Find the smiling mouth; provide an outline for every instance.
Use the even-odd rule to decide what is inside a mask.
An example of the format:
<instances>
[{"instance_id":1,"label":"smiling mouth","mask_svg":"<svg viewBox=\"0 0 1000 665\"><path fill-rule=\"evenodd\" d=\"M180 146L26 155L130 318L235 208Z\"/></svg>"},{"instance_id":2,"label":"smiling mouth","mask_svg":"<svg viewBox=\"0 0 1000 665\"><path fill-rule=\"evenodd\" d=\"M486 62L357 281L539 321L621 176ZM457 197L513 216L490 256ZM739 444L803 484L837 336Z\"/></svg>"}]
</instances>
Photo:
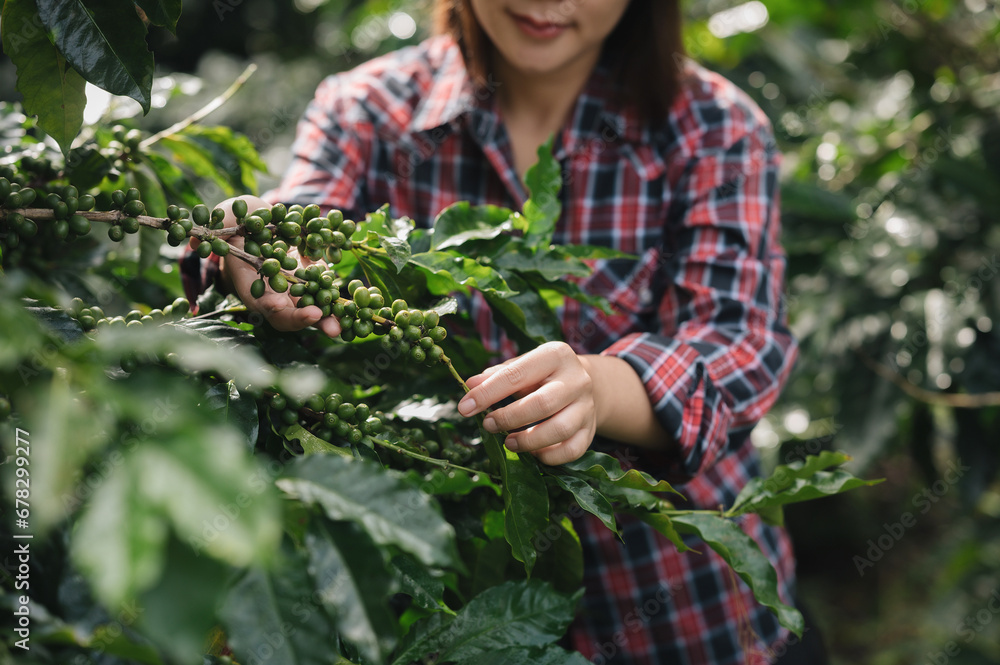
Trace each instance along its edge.
<instances>
[{"instance_id":1,"label":"smiling mouth","mask_svg":"<svg viewBox=\"0 0 1000 665\"><path fill-rule=\"evenodd\" d=\"M550 39L558 36L570 27L569 24L559 23L537 19L531 16L519 14L510 13L517 26L526 34L531 37L538 39Z\"/></svg>"}]
</instances>

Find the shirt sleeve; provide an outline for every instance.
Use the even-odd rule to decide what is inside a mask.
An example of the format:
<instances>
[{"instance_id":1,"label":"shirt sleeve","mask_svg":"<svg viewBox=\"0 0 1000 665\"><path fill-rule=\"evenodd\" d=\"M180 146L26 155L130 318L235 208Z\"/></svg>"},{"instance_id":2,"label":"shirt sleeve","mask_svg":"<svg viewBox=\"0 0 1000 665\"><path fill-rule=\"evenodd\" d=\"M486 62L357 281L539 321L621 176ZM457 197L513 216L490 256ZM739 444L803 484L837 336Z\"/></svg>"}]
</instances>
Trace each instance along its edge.
<instances>
[{"instance_id":1,"label":"shirt sleeve","mask_svg":"<svg viewBox=\"0 0 1000 665\"><path fill-rule=\"evenodd\" d=\"M325 212L333 208L342 210L348 218L362 217L365 200L364 169L369 160L368 148L373 131L371 122L364 117L363 102L351 101L352 85L337 75L326 78L318 87L316 93L298 124L292 148L292 160L278 186L263 197L270 201L306 205L316 202Z\"/></svg>"},{"instance_id":2,"label":"shirt sleeve","mask_svg":"<svg viewBox=\"0 0 1000 665\"><path fill-rule=\"evenodd\" d=\"M655 332L628 334L601 352L623 358L637 371L647 389L655 414L674 442L670 453L651 455L640 463L670 478L687 479L699 474L744 441L750 430L776 400L796 358L798 346L786 327L783 299L785 258L779 243L778 156L769 126L757 119L739 132L729 123L717 131L715 146L695 153L672 184L672 195L661 254L665 283L657 310L659 329Z\"/></svg>"}]
</instances>

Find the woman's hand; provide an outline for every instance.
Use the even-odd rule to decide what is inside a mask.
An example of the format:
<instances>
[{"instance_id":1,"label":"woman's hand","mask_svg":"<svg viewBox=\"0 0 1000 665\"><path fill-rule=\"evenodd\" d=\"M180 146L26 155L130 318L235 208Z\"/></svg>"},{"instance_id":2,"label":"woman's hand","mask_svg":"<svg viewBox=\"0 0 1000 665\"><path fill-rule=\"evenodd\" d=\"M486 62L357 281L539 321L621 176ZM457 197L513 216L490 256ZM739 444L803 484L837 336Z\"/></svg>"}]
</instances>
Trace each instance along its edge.
<instances>
[{"instance_id":1,"label":"woman's hand","mask_svg":"<svg viewBox=\"0 0 1000 665\"><path fill-rule=\"evenodd\" d=\"M276 329L282 331L295 331L314 325L330 337L337 337L341 331L339 323L335 317L323 317L319 307L313 306L302 308L295 308L296 299L286 293L277 293L268 286L262 298L254 298L250 292L251 285L259 276L255 268L236 257L227 257L222 259L222 274L249 310L260 314ZM238 221L232 211L233 198L221 202L218 206L226 212L224 223L225 227L235 227ZM262 208L271 208L270 204L257 197L251 196L242 196L250 211ZM244 238L238 234L228 238L231 245L240 249L244 248ZM302 267L314 263L303 257L296 257ZM295 248L290 248L289 255L295 256Z\"/></svg>"},{"instance_id":2,"label":"woman's hand","mask_svg":"<svg viewBox=\"0 0 1000 665\"><path fill-rule=\"evenodd\" d=\"M542 463L553 465L575 460L587 451L597 430L598 421L593 379L588 368L587 356L579 356L564 342L551 342L502 364L490 368L466 381L471 389L458 405L459 412L468 417L483 412L493 404L512 396L519 398L512 403L489 413L484 420L484 428L492 432L510 432L504 443L512 451L534 453Z\"/></svg>"},{"instance_id":3,"label":"woman's hand","mask_svg":"<svg viewBox=\"0 0 1000 665\"><path fill-rule=\"evenodd\" d=\"M486 414L483 427L492 432L510 432L504 443L510 450L533 453L543 463L553 465L574 461L586 452L596 434L623 443L650 449L664 450L672 446L672 439L658 421L641 378L627 362L616 356L578 355L566 343L550 342L467 380L470 391L458 404L459 412L466 416L484 413L494 404L510 397L517 398L515 402Z\"/></svg>"}]
</instances>

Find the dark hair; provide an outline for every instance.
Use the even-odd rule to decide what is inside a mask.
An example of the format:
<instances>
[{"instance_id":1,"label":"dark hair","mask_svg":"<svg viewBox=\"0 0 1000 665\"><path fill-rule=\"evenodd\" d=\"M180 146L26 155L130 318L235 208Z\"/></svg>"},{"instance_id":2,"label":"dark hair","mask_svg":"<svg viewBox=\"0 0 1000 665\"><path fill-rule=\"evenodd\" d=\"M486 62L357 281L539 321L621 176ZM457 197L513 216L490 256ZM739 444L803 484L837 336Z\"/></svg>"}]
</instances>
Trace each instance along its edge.
<instances>
[{"instance_id":1,"label":"dark hair","mask_svg":"<svg viewBox=\"0 0 1000 665\"><path fill-rule=\"evenodd\" d=\"M682 84L684 50L681 32L681 16L678 0L632 0L618 24L605 41L604 53L608 63L615 69L620 82L619 101L633 106L644 120L654 122L665 118ZM435 0L435 24L438 32L451 35L460 47L468 71L472 80L483 87L487 82L487 73L493 52L492 44L474 16L469 0Z\"/></svg>"}]
</instances>

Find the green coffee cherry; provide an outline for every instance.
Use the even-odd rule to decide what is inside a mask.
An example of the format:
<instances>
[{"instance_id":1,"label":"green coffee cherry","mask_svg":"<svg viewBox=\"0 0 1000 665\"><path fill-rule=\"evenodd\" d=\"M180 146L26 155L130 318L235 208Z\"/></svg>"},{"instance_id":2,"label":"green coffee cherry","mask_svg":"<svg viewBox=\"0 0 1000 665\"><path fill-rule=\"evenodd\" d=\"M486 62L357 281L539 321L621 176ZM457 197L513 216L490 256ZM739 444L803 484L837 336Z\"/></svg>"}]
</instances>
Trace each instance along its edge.
<instances>
[{"instance_id":1,"label":"green coffee cherry","mask_svg":"<svg viewBox=\"0 0 1000 665\"><path fill-rule=\"evenodd\" d=\"M257 278L251 285L250 291L252 296L255 298L260 298L264 295L266 288L265 283L263 279Z\"/></svg>"},{"instance_id":2,"label":"green coffee cherry","mask_svg":"<svg viewBox=\"0 0 1000 665\"><path fill-rule=\"evenodd\" d=\"M258 272L264 277L271 277L279 273L281 269L280 260L273 258L266 258L263 262Z\"/></svg>"},{"instance_id":3,"label":"green coffee cherry","mask_svg":"<svg viewBox=\"0 0 1000 665\"><path fill-rule=\"evenodd\" d=\"M133 200L128 200L124 205L122 209L123 213L128 216L133 218L145 213L145 205L138 199Z\"/></svg>"},{"instance_id":4,"label":"green coffee cherry","mask_svg":"<svg viewBox=\"0 0 1000 665\"><path fill-rule=\"evenodd\" d=\"M268 283L275 292L280 293L286 292L288 288L288 284L287 280L283 274L279 273L269 278Z\"/></svg>"},{"instance_id":5,"label":"green coffee cherry","mask_svg":"<svg viewBox=\"0 0 1000 665\"><path fill-rule=\"evenodd\" d=\"M247 215L248 207L247 202L241 199L235 199L232 204L232 210L235 217L239 218L243 218Z\"/></svg>"},{"instance_id":6,"label":"green coffee cherry","mask_svg":"<svg viewBox=\"0 0 1000 665\"><path fill-rule=\"evenodd\" d=\"M204 204L198 204L191 210L193 222L200 226L207 226L211 220L209 209Z\"/></svg>"},{"instance_id":7,"label":"green coffee cherry","mask_svg":"<svg viewBox=\"0 0 1000 665\"><path fill-rule=\"evenodd\" d=\"M211 243L212 252L221 257L227 256L230 250L230 244L221 238L214 238Z\"/></svg>"},{"instance_id":8,"label":"green coffee cherry","mask_svg":"<svg viewBox=\"0 0 1000 665\"><path fill-rule=\"evenodd\" d=\"M121 220L121 227L126 233L131 234L137 233L141 225L136 217L129 216Z\"/></svg>"}]
</instances>

